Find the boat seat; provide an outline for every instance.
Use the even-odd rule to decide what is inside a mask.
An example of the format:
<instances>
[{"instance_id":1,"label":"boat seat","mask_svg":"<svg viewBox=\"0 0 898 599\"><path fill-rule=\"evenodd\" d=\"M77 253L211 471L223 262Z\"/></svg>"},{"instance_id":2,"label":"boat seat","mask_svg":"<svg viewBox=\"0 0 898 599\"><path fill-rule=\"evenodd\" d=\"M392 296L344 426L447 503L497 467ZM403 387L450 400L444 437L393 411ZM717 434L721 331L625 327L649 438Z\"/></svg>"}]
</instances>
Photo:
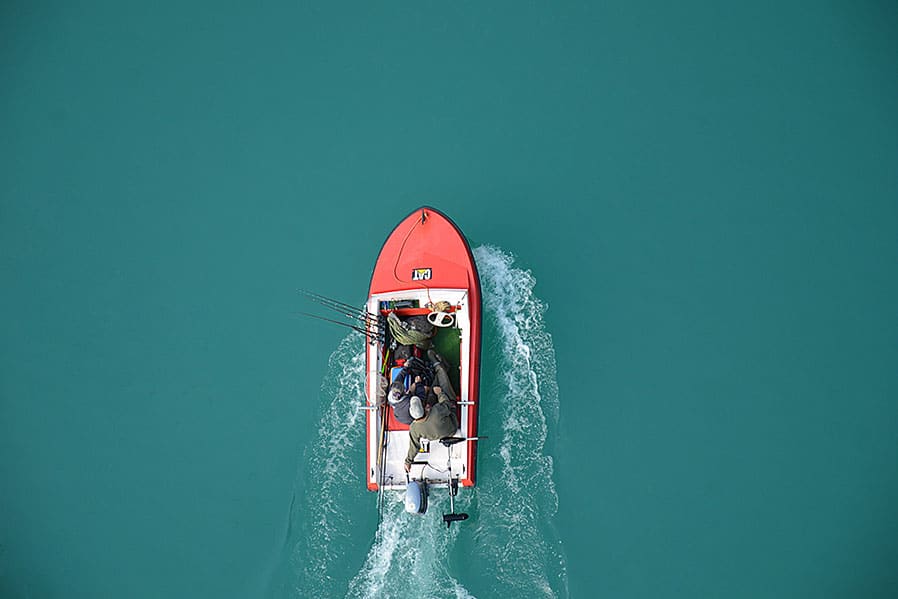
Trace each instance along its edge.
<instances>
[{"instance_id":1,"label":"boat seat","mask_svg":"<svg viewBox=\"0 0 898 599\"><path fill-rule=\"evenodd\" d=\"M391 368L391 382L395 382L399 377L403 369L399 366L395 366ZM410 375L406 375L405 379L403 382L407 390L410 383Z\"/></svg>"}]
</instances>

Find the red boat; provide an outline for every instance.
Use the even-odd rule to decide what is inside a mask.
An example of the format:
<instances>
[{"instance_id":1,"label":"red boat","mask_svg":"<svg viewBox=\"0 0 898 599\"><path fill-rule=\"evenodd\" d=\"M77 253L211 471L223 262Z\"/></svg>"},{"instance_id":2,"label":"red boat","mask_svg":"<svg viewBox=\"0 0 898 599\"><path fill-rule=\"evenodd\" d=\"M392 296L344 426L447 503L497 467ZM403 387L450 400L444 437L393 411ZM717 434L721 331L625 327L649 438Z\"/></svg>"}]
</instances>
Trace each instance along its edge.
<instances>
[{"instance_id":1,"label":"red boat","mask_svg":"<svg viewBox=\"0 0 898 599\"><path fill-rule=\"evenodd\" d=\"M458 227L446 216L433 208L421 207L400 222L385 241L373 270L366 309L368 315L366 351L366 480L368 490L380 492L381 502L384 491L397 490L406 491L406 508L409 512L424 513L429 488L447 488L452 499L460 487L472 487L475 483L478 424L481 329L481 292L479 278L470 247ZM427 365L433 349L441 359L456 396L457 432L440 439L421 439L421 447L407 473L405 465L409 447L409 425L403 423L392 402L386 399L386 387L397 378L408 386L412 378L407 367L413 363ZM404 332L423 319L434 325L428 338L415 345L409 343ZM463 514L454 514L454 500L451 514L443 515L448 524L468 517Z\"/></svg>"}]
</instances>

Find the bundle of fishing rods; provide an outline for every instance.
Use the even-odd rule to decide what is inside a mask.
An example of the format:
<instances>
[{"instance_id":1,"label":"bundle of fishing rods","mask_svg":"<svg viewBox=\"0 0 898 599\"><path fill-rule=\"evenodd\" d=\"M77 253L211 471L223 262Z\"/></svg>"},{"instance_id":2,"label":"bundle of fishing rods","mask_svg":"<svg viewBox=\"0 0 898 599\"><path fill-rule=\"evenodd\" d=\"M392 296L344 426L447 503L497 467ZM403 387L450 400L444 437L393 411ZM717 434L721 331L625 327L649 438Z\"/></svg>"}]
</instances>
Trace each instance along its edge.
<instances>
[{"instance_id":1,"label":"bundle of fishing rods","mask_svg":"<svg viewBox=\"0 0 898 599\"><path fill-rule=\"evenodd\" d=\"M386 326L381 316L356 307L344 302L339 301L305 289L300 289L299 292L308 299L325 307L349 319L349 322L333 319L306 312L299 312L299 314L348 328L361 333L372 343L384 343Z\"/></svg>"}]
</instances>

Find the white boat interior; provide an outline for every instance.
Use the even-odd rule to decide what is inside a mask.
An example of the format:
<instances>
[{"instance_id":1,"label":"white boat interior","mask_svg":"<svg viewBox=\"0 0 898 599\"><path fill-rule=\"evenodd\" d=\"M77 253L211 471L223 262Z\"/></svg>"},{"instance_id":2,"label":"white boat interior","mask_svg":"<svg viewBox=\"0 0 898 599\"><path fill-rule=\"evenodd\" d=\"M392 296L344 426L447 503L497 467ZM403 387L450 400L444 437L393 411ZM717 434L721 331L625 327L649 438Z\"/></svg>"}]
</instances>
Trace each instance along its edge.
<instances>
[{"instance_id":1,"label":"white boat interior","mask_svg":"<svg viewBox=\"0 0 898 599\"><path fill-rule=\"evenodd\" d=\"M471 442L466 440L447 446L436 439L421 442L421 448L409 472L405 470L404 463L409 447L408 426L400 423L391 415L392 409L385 399L385 390L393 369L399 370L392 356L395 349L388 336L386 346L380 342L369 342L367 348L366 405L368 487L374 485L383 490L405 490L409 480L423 481L431 485L446 484L450 479L465 480L471 458ZM399 317L430 312L425 306L444 300L451 305L452 323L445 327L438 327L432 346L445 361L458 402L457 414L459 423L455 438L465 438L472 418L474 405L469 396L470 378L470 317L467 302L467 291L456 289L428 289L424 287L375 295L369 298L367 309L368 313L384 316L393 310Z\"/></svg>"}]
</instances>

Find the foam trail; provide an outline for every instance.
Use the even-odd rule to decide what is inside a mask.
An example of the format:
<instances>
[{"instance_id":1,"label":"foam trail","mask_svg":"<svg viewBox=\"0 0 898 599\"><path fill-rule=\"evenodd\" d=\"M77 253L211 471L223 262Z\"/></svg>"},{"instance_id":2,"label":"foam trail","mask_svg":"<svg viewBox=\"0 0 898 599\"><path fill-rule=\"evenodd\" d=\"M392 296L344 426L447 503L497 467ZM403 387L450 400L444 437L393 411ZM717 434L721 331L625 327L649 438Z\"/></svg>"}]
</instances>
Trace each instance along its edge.
<instances>
[{"instance_id":1,"label":"foam trail","mask_svg":"<svg viewBox=\"0 0 898 599\"><path fill-rule=\"evenodd\" d=\"M308 485L298 512L292 515L302 533L292 552L291 562L298 578L293 584L296 597L336 597L345 593L346 556L357 543L354 517L358 504L364 504L367 493L358 463L364 463L364 413L357 408L364 403L365 361L363 335L352 333L343 339L331 356L321 392L331 402L324 409L318 428L318 434L305 459L306 471L300 474L300 480Z\"/></svg>"},{"instance_id":2,"label":"foam trail","mask_svg":"<svg viewBox=\"0 0 898 599\"><path fill-rule=\"evenodd\" d=\"M365 564L351 583L347 597L352 599L399 598L438 598L475 599L449 571L449 554L458 533L458 525L452 530L446 529L438 513L448 510L448 499L433 492L427 514L420 517L404 513L403 495L396 493L387 494L384 517L377 534L376 540L369 553Z\"/></svg>"},{"instance_id":3,"label":"foam trail","mask_svg":"<svg viewBox=\"0 0 898 599\"><path fill-rule=\"evenodd\" d=\"M446 490L431 491L428 513L421 517L405 513L402 493L386 493L383 519L370 541L361 537L377 519L373 494L367 493L359 464L364 462L364 414L356 408L364 402L364 360L362 335L347 335L331 358L321 394L331 402L324 409L316 441L306 455L306 469L299 481L308 485L293 521L298 523L302 537L292 551L292 567L298 579L292 587L297 597L345 597L352 599L454 598L474 599L474 592L487 597L568 597L565 561L553 520L557 509L552 460L545 447L558 418L559 403L553 343L542 318L546 307L532 292L536 282L531 273L514 266L514 257L494 247L482 246L473 250L483 285L484 325L480 431L491 437L479 445L478 487L460 492L455 509L471 513L471 520L446 529L439 514L449 511Z\"/></svg>"},{"instance_id":4,"label":"foam trail","mask_svg":"<svg viewBox=\"0 0 898 599\"><path fill-rule=\"evenodd\" d=\"M547 307L533 294L535 279L531 273L514 266L514 257L495 247L481 246L474 250L483 289L485 316L485 340L489 338L495 346L491 352L485 347L485 355L498 355L497 374L494 389L481 389L486 409L500 412L502 436L499 443L481 443L481 483L478 490L480 516L476 533L477 545L495 548L495 552L484 551L483 558L495 581L490 591L490 596L545 597L568 597L566 566L560 542L553 523L558 501L553 480L553 463L545 448L550 429L557 423L559 405L554 346L542 318Z\"/></svg>"}]
</instances>

